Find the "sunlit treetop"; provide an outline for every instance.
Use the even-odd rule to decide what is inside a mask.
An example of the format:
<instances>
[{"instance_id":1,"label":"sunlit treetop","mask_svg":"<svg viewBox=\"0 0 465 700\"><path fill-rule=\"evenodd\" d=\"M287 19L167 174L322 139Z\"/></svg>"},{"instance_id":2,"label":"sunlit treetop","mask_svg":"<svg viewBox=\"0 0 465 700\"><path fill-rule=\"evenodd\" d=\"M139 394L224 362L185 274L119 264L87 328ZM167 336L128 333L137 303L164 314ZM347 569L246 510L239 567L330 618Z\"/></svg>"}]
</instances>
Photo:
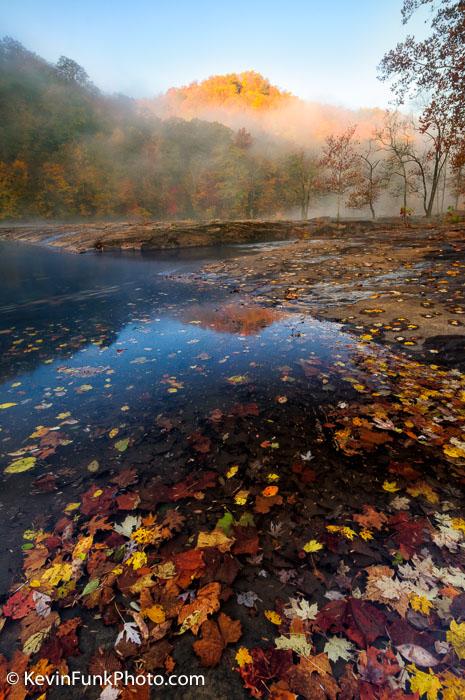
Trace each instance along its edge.
<instances>
[{"instance_id":1,"label":"sunlit treetop","mask_svg":"<svg viewBox=\"0 0 465 700\"><path fill-rule=\"evenodd\" d=\"M181 103L183 108L187 111L203 106L237 108L244 109L244 107L256 110L265 110L280 106L294 99L291 93L284 91L273 85L259 73L254 71L246 71L246 72L212 76L201 82L195 82L183 87L170 89L167 94L167 100Z\"/></svg>"}]
</instances>

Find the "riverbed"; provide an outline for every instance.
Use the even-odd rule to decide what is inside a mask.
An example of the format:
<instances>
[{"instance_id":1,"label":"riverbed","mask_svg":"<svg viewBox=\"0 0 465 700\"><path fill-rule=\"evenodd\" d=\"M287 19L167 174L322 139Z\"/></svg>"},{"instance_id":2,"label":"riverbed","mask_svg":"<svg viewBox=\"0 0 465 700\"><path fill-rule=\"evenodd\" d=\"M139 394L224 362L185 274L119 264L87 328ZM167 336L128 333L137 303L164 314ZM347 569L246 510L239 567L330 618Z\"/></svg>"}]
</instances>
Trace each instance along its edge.
<instances>
[{"instance_id":1,"label":"riverbed","mask_svg":"<svg viewBox=\"0 0 465 700\"><path fill-rule=\"evenodd\" d=\"M463 516L465 377L460 371L420 362L374 341L377 329L323 318L303 283L302 259L326 267L309 245L278 242L185 251L93 253L78 256L43 247L1 241L0 362L0 515L2 519L0 595L7 602L0 648L9 660L17 647L28 650L28 632L38 591L62 617L44 630L38 647L21 657L27 665L46 657L61 659L65 650L70 668L84 670L101 662L148 670L206 673L206 688L182 691L182 697L248 697L243 685L264 691L269 680L288 682L292 657L287 646L285 671L272 654L274 636L287 638L294 623L314 654L322 652L329 637L308 623L320 608L369 595L359 590L361 578L382 563L384 576L415 556L416 565L430 554L444 571L462 571L464 553L433 528ZM194 605L214 593L204 620L221 609L233 631L213 664L196 644L201 626L203 638L212 633ZM383 638L399 616L391 599L377 596L375 612L384 618L378 636L383 643L404 646L407 633ZM436 640L444 644L449 610L437 585L430 597L442 612L421 642L433 654ZM77 624L80 636L64 647L55 629ZM139 629L132 642L117 640L123 621ZM340 683L345 665L337 662L325 682ZM238 639L252 661L241 665L236 659ZM465 595L465 581L455 572L456 595ZM141 614L149 599L156 612L153 621ZM86 689L72 688L68 697L83 697ZM180 698L179 690L166 689L166 697ZM409 617L409 624L429 626L428 622ZM275 667L268 677L263 669L272 659Z\"/></svg>"}]
</instances>

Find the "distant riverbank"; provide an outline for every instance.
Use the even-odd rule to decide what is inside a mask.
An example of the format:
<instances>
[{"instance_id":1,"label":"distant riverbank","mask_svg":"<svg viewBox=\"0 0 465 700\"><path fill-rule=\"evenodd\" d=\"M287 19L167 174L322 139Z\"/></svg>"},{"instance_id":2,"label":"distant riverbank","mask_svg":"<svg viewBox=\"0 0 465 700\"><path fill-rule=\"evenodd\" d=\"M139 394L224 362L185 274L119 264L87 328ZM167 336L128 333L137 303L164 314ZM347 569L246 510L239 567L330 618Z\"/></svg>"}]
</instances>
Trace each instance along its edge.
<instances>
[{"instance_id":1,"label":"distant riverbank","mask_svg":"<svg viewBox=\"0 0 465 700\"><path fill-rule=\"evenodd\" d=\"M320 235L340 234L345 231L355 233L371 230L399 227L399 222L394 220L382 220L374 222L366 220L353 220L337 223L328 218L319 218L306 221L266 221L262 220L194 222L183 221L171 222L114 222L62 224L47 223L4 225L0 227L0 239L46 245L72 252L81 253L93 250L156 250L223 245L297 239L304 239Z\"/></svg>"}]
</instances>

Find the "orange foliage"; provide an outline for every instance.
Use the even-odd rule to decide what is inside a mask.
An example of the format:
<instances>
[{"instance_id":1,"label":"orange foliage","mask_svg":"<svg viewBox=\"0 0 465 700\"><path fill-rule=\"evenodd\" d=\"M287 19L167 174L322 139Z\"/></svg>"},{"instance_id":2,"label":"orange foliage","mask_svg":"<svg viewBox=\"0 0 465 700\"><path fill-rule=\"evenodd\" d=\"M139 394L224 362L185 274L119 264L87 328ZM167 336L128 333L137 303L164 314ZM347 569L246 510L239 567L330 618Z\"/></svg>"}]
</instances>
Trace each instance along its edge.
<instances>
[{"instance_id":1,"label":"orange foliage","mask_svg":"<svg viewBox=\"0 0 465 700\"><path fill-rule=\"evenodd\" d=\"M243 335L252 335L256 334L283 316L283 314L271 309L264 308L259 306L249 307L233 304L227 304L217 308L212 306L196 307L190 310L189 316L189 320L194 320L198 322L200 326L220 332L235 333Z\"/></svg>"}]
</instances>

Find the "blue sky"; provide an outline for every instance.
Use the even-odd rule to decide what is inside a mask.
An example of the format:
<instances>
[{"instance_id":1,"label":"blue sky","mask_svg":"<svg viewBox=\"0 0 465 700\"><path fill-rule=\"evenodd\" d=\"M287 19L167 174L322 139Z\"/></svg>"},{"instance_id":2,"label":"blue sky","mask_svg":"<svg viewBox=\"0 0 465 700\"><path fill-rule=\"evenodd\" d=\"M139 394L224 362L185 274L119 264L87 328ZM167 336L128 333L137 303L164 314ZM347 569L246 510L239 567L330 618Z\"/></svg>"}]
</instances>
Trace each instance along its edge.
<instances>
[{"instance_id":1,"label":"blue sky","mask_svg":"<svg viewBox=\"0 0 465 700\"><path fill-rule=\"evenodd\" d=\"M167 1L155 0L0 0L0 33L12 36L46 59L55 62L62 53L82 64L96 85L106 92L121 92L137 97L150 97L167 89L205 78L212 74L253 69L263 74L276 84L305 99L334 103L352 107L387 106L390 98L388 87L376 79L376 67L384 52L395 45L408 31L401 23L401 0L176 0ZM409 23L408 30L418 35L423 32L423 14Z\"/></svg>"}]
</instances>

